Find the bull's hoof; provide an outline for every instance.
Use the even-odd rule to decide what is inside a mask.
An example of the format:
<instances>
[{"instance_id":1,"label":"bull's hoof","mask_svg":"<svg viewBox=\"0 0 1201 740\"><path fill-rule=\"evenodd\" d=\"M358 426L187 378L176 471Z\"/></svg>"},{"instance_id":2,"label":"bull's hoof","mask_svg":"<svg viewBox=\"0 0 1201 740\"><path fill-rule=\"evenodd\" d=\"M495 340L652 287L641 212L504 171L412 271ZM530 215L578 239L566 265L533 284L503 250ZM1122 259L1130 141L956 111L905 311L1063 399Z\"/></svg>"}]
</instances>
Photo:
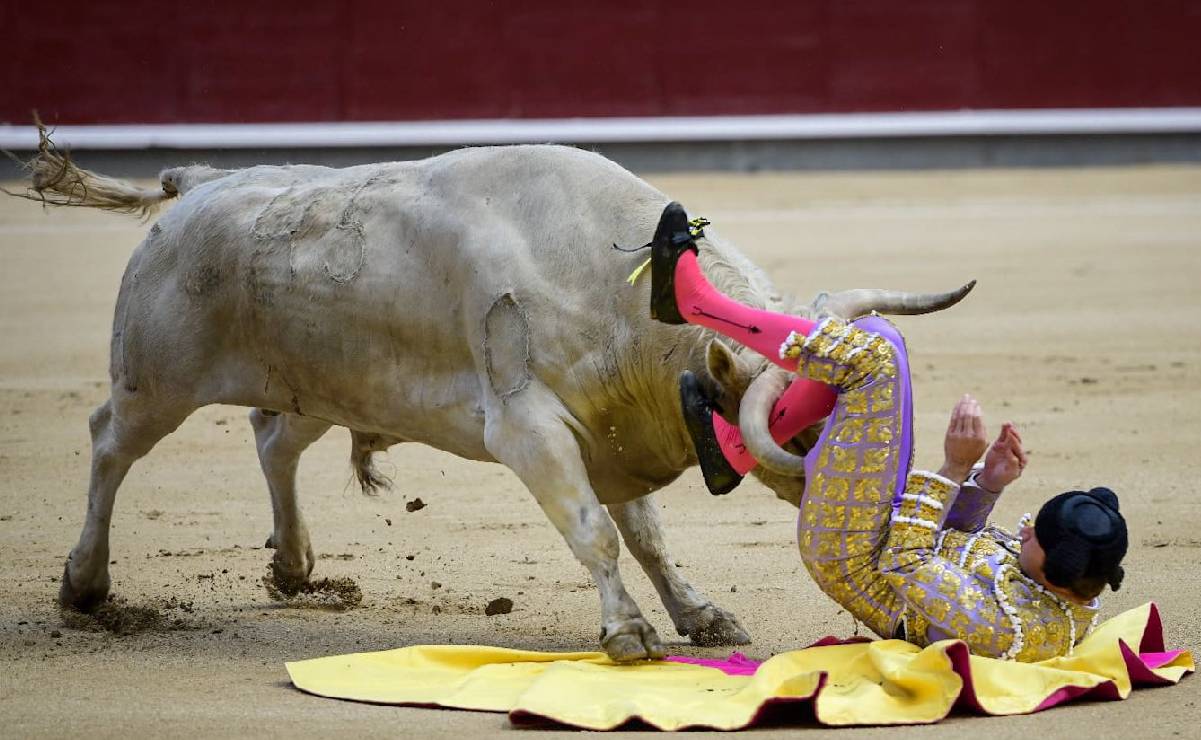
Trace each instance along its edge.
<instances>
[{"instance_id":1,"label":"bull's hoof","mask_svg":"<svg viewBox=\"0 0 1201 740\"><path fill-rule=\"evenodd\" d=\"M308 581L309 570L290 568L276 560L270 563L270 579L268 585L284 597L292 597L299 593Z\"/></svg>"},{"instance_id":2,"label":"bull's hoof","mask_svg":"<svg viewBox=\"0 0 1201 740\"><path fill-rule=\"evenodd\" d=\"M69 560L64 566L58 597L59 604L63 607L86 613L92 612L107 599L110 588L110 581L107 576L100 581L100 585L93 585L89 587L77 587L70 576Z\"/></svg>"},{"instance_id":3,"label":"bull's hoof","mask_svg":"<svg viewBox=\"0 0 1201 740\"><path fill-rule=\"evenodd\" d=\"M642 618L636 618L627 621L616 628L602 632L601 644L609 658L615 662L628 662L661 659L666 655L666 651L654 628Z\"/></svg>"},{"instance_id":4,"label":"bull's hoof","mask_svg":"<svg viewBox=\"0 0 1201 740\"><path fill-rule=\"evenodd\" d=\"M302 545L292 542L279 546L274 535L268 538L266 547L276 549L270 567L272 584L283 594L287 596L295 595L308 582L315 565L315 555L306 537Z\"/></svg>"},{"instance_id":5,"label":"bull's hoof","mask_svg":"<svg viewBox=\"0 0 1201 740\"><path fill-rule=\"evenodd\" d=\"M693 615L686 624L679 628L680 634L688 636L694 645L706 647L719 646L745 645L751 643L751 638L734 615L715 605L708 604Z\"/></svg>"}]
</instances>

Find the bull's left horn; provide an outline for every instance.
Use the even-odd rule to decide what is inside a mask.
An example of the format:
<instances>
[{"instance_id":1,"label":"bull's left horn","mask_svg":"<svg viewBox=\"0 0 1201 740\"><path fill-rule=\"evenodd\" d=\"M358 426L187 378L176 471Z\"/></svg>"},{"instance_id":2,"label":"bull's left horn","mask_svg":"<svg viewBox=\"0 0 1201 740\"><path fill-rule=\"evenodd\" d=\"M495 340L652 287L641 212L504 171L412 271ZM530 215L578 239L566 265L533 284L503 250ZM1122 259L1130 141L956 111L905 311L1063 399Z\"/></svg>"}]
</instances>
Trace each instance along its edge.
<instances>
[{"instance_id":1,"label":"bull's left horn","mask_svg":"<svg viewBox=\"0 0 1201 740\"><path fill-rule=\"evenodd\" d=\"M773 472L790 476L802 476L805 472L804 458L788 452L777 444L770 433L768 417L775 402L787 387L790 373L770 367L752 381L743 397L740 405L739 424L744 444L758 462Z\"/></svg>"},{"instance_id":2,"label":"bull's left horn","mask_svg":"<svg viewBox=\"0 0 1201 740\"><path fill-rule=\"evenodd\" d=\"M911 293L899 291L872 289L853 289L831 294L821 294L812 303L815 314L830 314L849 320L876 311L883 314L900 315L924 314L946 309L958 303L974 288L977 281L973 280L956 290L943 293Z\"/></svg>"}]
</instances>

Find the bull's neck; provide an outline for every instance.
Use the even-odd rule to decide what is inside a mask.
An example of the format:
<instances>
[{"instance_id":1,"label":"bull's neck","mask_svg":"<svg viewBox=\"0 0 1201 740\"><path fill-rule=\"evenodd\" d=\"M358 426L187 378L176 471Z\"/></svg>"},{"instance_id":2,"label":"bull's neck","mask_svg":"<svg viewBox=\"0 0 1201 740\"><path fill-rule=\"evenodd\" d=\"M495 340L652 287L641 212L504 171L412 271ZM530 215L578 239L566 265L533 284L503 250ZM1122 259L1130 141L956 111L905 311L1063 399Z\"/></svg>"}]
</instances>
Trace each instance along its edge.
<instances>
[{"instance_id":1,"label":"bull's neck","mask_svg":"<svg viewBox=\"0 0 1201 740\"><path fill-rule=\"evenodd\" d=\"M643 343L637 394L639 410L646 421L640 432L644 453L653 459L647 461L663 477L673 477L697 463L695 453L682 415L679 397L679 377L684 371L705 374L705 351L712 334L698 327L657 325Z\"/></svg>"}]
</instances>

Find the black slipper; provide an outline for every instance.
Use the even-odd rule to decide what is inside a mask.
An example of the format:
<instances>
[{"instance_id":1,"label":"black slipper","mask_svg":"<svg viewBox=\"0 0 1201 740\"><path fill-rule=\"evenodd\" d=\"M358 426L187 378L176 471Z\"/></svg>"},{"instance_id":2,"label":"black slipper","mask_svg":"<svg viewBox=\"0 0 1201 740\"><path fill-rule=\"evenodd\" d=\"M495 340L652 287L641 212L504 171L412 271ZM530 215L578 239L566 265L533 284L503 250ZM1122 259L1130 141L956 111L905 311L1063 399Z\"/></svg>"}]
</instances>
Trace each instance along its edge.
<instances>
[{"instance_id":1,"label":"black slipper","mask_svg":"<svg viewBox=\"0 0 1201 740\"><path fill-rule=\"evenodd\" d=\"M686 370L679 378L679 387L682 409L689 435L692 441L707 488L713 496L727 494L739 485L743 478L727 461L717 440L712 419L713 403L703 390L695 374Z\"/></svg>"},{"instance_id":2,"label":"black slipper","mask_svg":"<svg viewBox=\"0 0 1201 740\"><path fill-rule=\"evenodd\" d=\"M674 282L676 263L685 249L691 249L696 252L697 248L690 231L687 215L683 207L674 201L665 206L652 241L651 270L651 317L666 324L686 324L686 320L679 312L675 297Z\"/></svg>"}]
</instances>

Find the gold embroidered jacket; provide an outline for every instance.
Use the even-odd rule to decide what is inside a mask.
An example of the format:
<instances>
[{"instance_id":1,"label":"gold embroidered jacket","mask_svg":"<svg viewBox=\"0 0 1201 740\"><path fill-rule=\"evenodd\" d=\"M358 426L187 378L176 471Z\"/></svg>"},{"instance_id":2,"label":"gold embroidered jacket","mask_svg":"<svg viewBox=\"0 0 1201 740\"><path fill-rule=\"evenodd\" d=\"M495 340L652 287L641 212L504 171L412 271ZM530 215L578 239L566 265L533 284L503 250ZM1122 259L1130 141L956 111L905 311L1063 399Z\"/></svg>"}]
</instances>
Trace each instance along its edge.
<instances>
[{"instance_id":1,"label":"gold embroidered jacket","mask_svg":"<svg viewBox=\"0 0 1201 740\"><path fill-rule=\"evenodd\" d=\"M1022 573L1018 560L1018 538L999 528L986 526L975 531L945 528L945 520L954 507L958 485L932 473L914 472L891 522L879 563L879 572L889 583L900 601L902 634L920 646L945 638L964 639L973 653L1031 662L1070 653L1075 644L1091 629L1098 613L1096 602L1083 606L1059 598Z\"/></svg>"},{"instance_id":2,"label":"gold embroidered jacket","mask_svg":"<svg viewBox=\"0 0 1201 740\"><path fill-rule=\"evenodd\" d=\"M1096 604L1077 605L1062 601L1020 572L1014 536L984 524L996 498L975 487L965 489L963 501L957 501L961 487L938 475L912 470L912 397L904 342L891 323L874 316L851 324L829 318L807 335L792 334L780 348L780 357L797 359L797 374L837 386L841 393L821 438L806 459L807 481L798 522L798 539L803 561L819 587L881 637L901 636L920 646L946 638L964 639L975 654L1031 661L1068 653L1095 620Z\"/></svg>"}]
</instances>

